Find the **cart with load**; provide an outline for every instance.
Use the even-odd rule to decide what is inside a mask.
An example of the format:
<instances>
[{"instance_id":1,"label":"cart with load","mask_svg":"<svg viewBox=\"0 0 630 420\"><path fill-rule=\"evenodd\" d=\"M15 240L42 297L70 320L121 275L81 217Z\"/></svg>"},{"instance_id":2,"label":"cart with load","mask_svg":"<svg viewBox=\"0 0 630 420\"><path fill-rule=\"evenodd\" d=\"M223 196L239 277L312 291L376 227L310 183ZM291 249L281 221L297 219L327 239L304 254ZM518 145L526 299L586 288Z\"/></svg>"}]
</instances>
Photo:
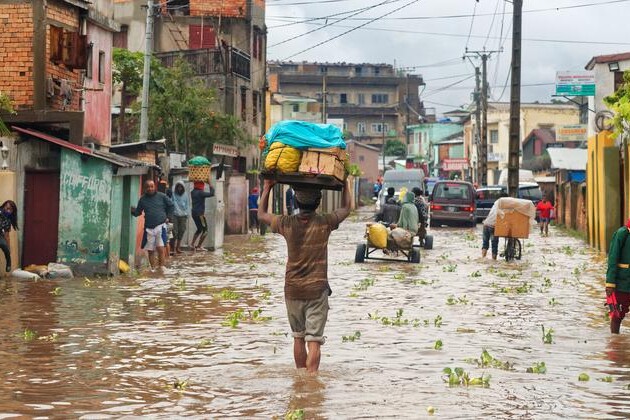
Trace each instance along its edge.
<instances>
[{"instance_id":1,"label":"cart with load","mask_svg":"<svg viewBox=\"0 0 630 420\"><path fill-rule=\"evenodd\" d=\"M401 228L395 228L390 231L385 224L377 222L371 222L366 224L366 242L357 244L356 248L355 259L355 263L361 263L368 259L387 261L400 261L400 256L404 257L409 263L420 263L420 256L419 245L414 245L414 238L416 237L406 230ZM385 252L386 257L378 257L372 254L379 251Z\"/></svg>"},{"instance_id":2,"label":"cart with load","mask_svg":"<svg viewBox=\"0 0 630 420\"><path fill-rule=\"evenodd\" d=\"M504 245L504 249L501 255L508 261L515 259L520 260L522 255L522 248L521 239L527 239L529 236L531 225L535 223L536 210L533 204L530 200L505 197L497 200L494 204L486 220L491 224L494 220L494 236L505 238Z\"/></svg>"}]
</instances>

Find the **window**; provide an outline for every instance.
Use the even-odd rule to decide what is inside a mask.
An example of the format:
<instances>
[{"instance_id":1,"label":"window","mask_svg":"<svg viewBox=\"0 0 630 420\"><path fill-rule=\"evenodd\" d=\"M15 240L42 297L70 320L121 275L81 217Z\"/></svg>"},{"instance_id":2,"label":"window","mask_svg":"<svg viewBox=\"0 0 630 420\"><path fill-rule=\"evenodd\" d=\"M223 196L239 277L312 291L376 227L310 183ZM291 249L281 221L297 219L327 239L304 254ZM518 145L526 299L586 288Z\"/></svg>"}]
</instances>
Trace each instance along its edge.
<instances>
[{"instance_id":1,"label":"window","mask_svg":"<svg viewBox=\"0 0 630 420\"><path fill-rule=\"evenodd\" d=\"M379 67L375 67L374 69L374 73L375 75L379 75L380 73L380 69Z\"/></svg>"},{"instance_id":2,"label":"window","mask_svg":"<svg viewBox=\"0 0 630 420\"><path fill-rule=\"evenodd\" d=\"M357 75L357 76L362 74L362 67L355 67L355 75Z\"/></svg>"},{"instance_id":3,"label":"window","mask_svg":"<svg viewBox=\"0 0 630 420\"><path fill-rule=\"evenodd\" d=\"M98 79L99 83L104 84L105 82L105 52L103 51L99 51L98 73Z\"/></svg>"},{"instance_id":4,"label":"window","mask_svg":"<svg viewBox=\"0 0 630 420\"><path fill-rule=\"evenodd\" d=\"M299 104L293 104L292 107L292 112L296 113L299 112Z\"/></svg>"},{"instance_id":5,"label":"window","mask_svg":"<svg viewBox=\"0 0 630 420\"><path fill-rule=\"evenodd\" d=\"M364 162L365 160L365 159L364 155L360 155L359 158L359 162Z\"/></svg>"},{"instance_id":6,"label":"window","mask_svg":"<svg viewBox=\"0 0 630 420\"><path fill-rule=\"evenodd\" d=\"M358 122L357 125L357 130L358 134L365 134L366 132L366 124L363 122Z\"/></svg>"},{"instance_id":7,"label":"window","mask_svg":"<svg viewBox=\"0 0 630 420\"><path fill-rule=\"evenodd\" d=\"M240 100L241 110L241 118L243 121L247 121L247 92L246 88L242 87L241 88L241 96Z\"/></svg>"},{"instance_id":8,"label":"window","mask_svg":"<svg viewBox=\"0 0 630 420\"><path fill-rule=\"evenodd\" d=\"M360 105L364 105L365 103L365 95L363 93L359 93L357 96L358 104Z\"/></svg>"},{"instance_id":9,"label":"window","mask_svg":"<svg viewBox=\"0 0 630 420\"><path fill-rule=\"evenodd\" d=\"M371 128L372 132L377 133L383 133L383 128L386 133L388 130L388 124L385 124L383 125L379 123L373 123L372 125L371 123Z\"/></svg>"},{"instance_id":10,"label":"window","mask_svg":"<svg viewBox=\"0 0 630 420\"><path fill-rule=\"evenodd\" d=\"M448 199L461 199L470 200L471 195L470 193L470 189L467 184L449 183L438 183L434 189L433 193L435 198Z\"/></svg>"},{"instance_id":11,"label":"window","mask_svg":"<svg viewBox=\"0 0 630 420\"><path fill-rule=\"evenodd\" d=\"M264 50L263 49L264 34L259 27L255 26L253 31L252 48L252 57L256 59L260 60L262 59Z\"/></svg>"},{"instance_id":12,"label":"window","mask_svg":"<svg viewBox=\"0 0 630 420\"><path fill-rule=\"evenodd\" d=\"M493 152L494 154L494 147L492 145L488 145L488 153L492 154Z\"/></svg>"},{"instance_id":13,"label":"window","mask_svg":"<svg viewBox=\"0 0 630 420\"><path fill-rule=\"evenodd\" d=\"M189 49L197 49L214 48L216 45L216 36L214 28L210 26L204 25L189 25Z\"/></svg>"},{"instance_id":14,"label":"window","mask_svg":"<svg viewBox=\"0 0 630 420\"><path fill-rule=\"evenodd\" d=\"M87 48L86 70L86 78L91 79L93 78L93 46L91 43Z\"/></svg>"},{"instance_id":15,"label":"window","mask_svg":"<svg viewBox=\"0 0 630 420\"><path fill-rule=\"evenodd\" d=\"M499 142L498 135L498 130L490 130L490 143L492 144L496 144Z\"/></svg>"},{"instance_id":16,"label":"window","mask_svg":"<svg viewBox=\"0 0 630 420\"><path fill-rule=\"evenodd\" d=\"M320 73L327 73L327 67L325 66L320 66Z\"/></svg>"},{"instance_id":17,"label":"window","mask_svg":"<svg viewBox=\"0 0 630 420\"><path fill-rule=\"evenodd\" d=\"M388 95L386 94L372 94L372 103L375 104L384 104L388 103Z\"/></svg>"},{"instance_id":18,"label":"window","mask_svg":"<svg viewBox=\"0 0 630 420\"><path fill-rule=\"evenodd\" d=\"M256 125L258 124L259 102L259 98L260 96L258 91L253 91L252 94L252 104L253 124Z\"/></svg>"},{"instance_id":19,"label":"window","mask_svg":"<svg viewBox=\"0 0 630 420\"><path fill-rule=\"evenodd\" d=\"M340 103L343 104L347 104L347 94L345 93L341 93L340 96Z\"/></svg>"},{"instance_id":20,"label":"window","mask_svg":"<svg viewBox=\"0 0 630 420\"><path fill-rule=\"evenodd\" d=\"M65 31L60 27L50 25L49 33L50 43L50 60L57 65L62 64L71 69L86 69L87 63L87 35L81 35L77 32Z\"/></svg>"}]
</instances>

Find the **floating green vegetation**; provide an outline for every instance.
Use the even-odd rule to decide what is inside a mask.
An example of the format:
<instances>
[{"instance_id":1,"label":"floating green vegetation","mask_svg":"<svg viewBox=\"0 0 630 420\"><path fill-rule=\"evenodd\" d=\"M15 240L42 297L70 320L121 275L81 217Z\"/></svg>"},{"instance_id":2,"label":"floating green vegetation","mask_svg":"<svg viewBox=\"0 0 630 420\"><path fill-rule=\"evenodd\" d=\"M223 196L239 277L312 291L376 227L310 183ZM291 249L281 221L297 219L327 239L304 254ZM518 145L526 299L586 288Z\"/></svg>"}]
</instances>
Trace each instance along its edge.
<instances>
[{"instance_id":1,"label":"floating green vegetation","mask_svg":"<svg viewBox=\"0 0 630 420\"><path fill-rule=\"evenodd\" d=\"M83 286L86 287L92 287L94 283L92 280L86 277L85 277L83 282Z\"/></svg>"},{"instance_id":2,"label":"floating green vegetation","mask_svg":"<svg viewBox=\"0 0 630 420\"><path fill-rule=\"evenodd\" d=\"M236 300L240 298L241 294L235 291L233 290L235 289L225 288L227 289L222 289L219 293L215 294L214 297L221 300Z\"/></svg>"},{"instance_id":3,"label":"floating green vegetation","mask_svg":"<svg viewBox=\"0 0 630 420\"><path fill-rule=\"evenodd\" d=\"M526 371L527 373L544 374L548 371L546 367L545 362L535 362L532 366L527 368Z\"/></svg>"},{"instance_id":4,"label":"floating green vegetation","mask_svg":"<svg viewBox=\"0 0 630 420\"><path fill-rule=\"evenodd\" d=\"M252 271L256 269L257 267L257 265L255 264L250 264L249 266L249 270Z\"/></svg>"},{"instance_id":5,"label":"floating green vegetation","mask_svg":"<svg viewBox=\"0 0 630 420\"><path fill-rule=\"evenodd\" d=\"M435 280L428 281L423 279L415 279L417 280L413 280L412 283L414 285L429 285L434 284Z\"/></svg>"},{"instance_id":6,"label":"floating green vegetation","mask_svg":"<svg viewBox=\"0 0 630 420\"><path fill-rule=\"evenodd\" d=\"M552 283L550 278L546 277L544 277L542 287L544 288L548 288L552 287Z\"/></svg>"},{"instance_id":7,"label":"floating green vegetation","mask_svg":"<svg viewBox=\"0 0 630 420\"><path fill-rule=\"evenodd\" d=\"M354 334L346 336L342 336L342 342L353 342L360 339L361 335L360 331L355 331Z\"/></svg>"},{"instance_id":8,"label":"floating green vegetation","mask_svg":"<svg viewBox=\"0 0 630 420\"><path fill-rule=\"evenodd\" d=\"M444 272L455 272L457 268L457 264L448 264L444 266L443 265L442 270Z\"/></svg>"},{"instance_id":9,"label":"floating green vegetation","mask_svg":"<svg viewBox=\"0 0 630 420\"><path fill-rule=\"evenodd\" d=\"M254 322L265 322L273 319L272 318L271 316L263 316L261 315L263 311L261 308L259 308L253 311L249 311L250 319Z\"/></svg>"},{"instance_id":10,"label":"floating green vegetation","mask_svg":"<svg viewBox=\"0 0 630 420\"><path fill-rule=\"evenodd\" d=\"M225 317L224 321L222 323L223 326L229 326L232 328L236 328L241 320L243 320L245 315L243 309L238 309L235 311L227 314Z\"/></svg>"},{"instance_id":11,"label":"floating green vegetation","mask_svg":"<svg viewBox=\"0 0 630 420\"><path fill-rule=\"evenodd\" d=\"M514 370L514 365L508 362L502 361L493 357L485 348L483 350L479 359L467 359L466 362L478 364L477 365L482 368L495 368L505 370Z\"/></svg>"},{"instance_id":12,"label":"floating green vegetation","mask_svg":"<svg viewBox=\"0 0 630 420\"><path fill-rule=\"evenodd\" d=\"M443 344L442 340L438 339L439 340L436 340L433 346L434 350L441 350L443 346Z\"/></svg>"},{"instance_id":13,"label":"floating green vegetation","mask_svg":"<svg viewBox=\"0 0 630 420\"><path fill-rule=\"evenodd\" d=\"M302 420L306 418L305 411L302 409L298 409L287 412L285 416L285 420Z\"/></svg>"},{"instance_id":14,"label":"floating green vegetation","mask_svg":"<svg viewBox=\"0 0 630 420\"><path fill-rule=\"evenodd\" d=\"M27 328L26 328L21 335L24 341L31 341L37 338L38 333L34 331Z\"/></svg>"},{"instance_id":15,"label":"floating green vegetation","mask_svg":"<svg viewBox=\"0 0 630 420\"><path fill-rule=\"evenodd\" d=\"M540 326L542 327L542 339L544 344L553 344L553 339L554 329L550 328L546 330L544 326Z\"/></svg>"},{"instance_id":16,"label":"floating green vegetation","mask_svg":"<svg viewBox=\"0 0 630 420\"><path fill-rule=\"evenodd\" d=\"M451 255L447 253L443 253L445 254L442 254L438 256L438 260L447 260L450 256Z\"/></svg>"},{"instance_id":17,"label":"floating green vegetation","mask_svg":"<svg viewBox=\"0 0 630 420\"><path fill-rule=\"evenodd\" d=\"M584 373L580 373L578 377L578 381L585 382L589 381L590 380L590 376L586 373L582 372Z\"/></svg>"},{"instance_id":18,"label":"floating green vegetation","mask_svg":"<svg viewBox=\"0 0 630 420\"><path fill-rule=\"evenodd\" d=\"M186 290L187 283L185 279L183 278L177 278L174 283L176 287L180 290Z\"/></svg>"},{"instance_id":19,"label":"floating green vegetation","mask_svg":"<svg viewBox=\"0 0 630 420\"><path fill-rule=\"evenodd\" d=\"M366 278L362 280L359 283L354 285L352 290L357 291L364 291L375 284L375 279L373 278Z\"/></svg>"},{"instance_id":20,"label":"floating green vegetation","mask_svg":"<svg viewBox=\"0 0 630 420\"><path fill-rule=\"evenodd\" d=\"M265 301L269 300L271 295L271 291L267 290L261 293L259 297L260 299Z\"/></svg>"},{"instance_id":21,"label":"floating green vegetation","mask_svg":"<svg viewBox=\"0 0 630 420\"><path fill-rule=\"evenodd\" d=\"M469 301L466 297L466 295L457 298L452 295L450 295L447 299L446 304L449 305L455 305L457 304L466 305L470 302Z\"/></svg>"},{"instance_id":22,"label":"floating green vegetation","mask_svg":"<svg viewBox=\"0 0 630 420\"><path fill-rule=\"evenodd\" d=\"M185 391L186 389L189 385L189 381L188 379L184 380L180 380L176 378L173 382L172 385L172 389L174 390L181 391Z\"/></svg>"},{"instance_id":23,"label":"floating green vegetation","mask_svg":"<svg viewBox=\"0 0 630 420\"><path fill-rule=\"evenodd\" d=\"M463 239L467 241L476 241L477 239L476 235L471 232L467 232L464 236L463 234Z\"/></svg>"},{"instance_id":24,"label":"floating green vegetation","mask_svg":"<svg viewBox=\"0 0 630 420\"><path fill-rule=\"evenodd\" d=\"M611 376L605 376L603 377L598 379L599 381L608 383L612 383L614 380L615 379Z\"/></svg>"},{"instance_id":25,"label":"floating green vegetation","mask_svg":"<svg viewBox=\"0 0 630 420\"><path fill-rule=\"evenodd\" d=\"M437 410L437 409L432 406L428 406L427 408L427 412L429 416L431 416L435 414Z\"/></svg>"},{"instance_id":26,"label":"floating green vegetation","mask_svg":"<svg viewBox=\"0 0 630 420\"><path fill-rule=\"evenodd\" d=\"M381 265L378 267L378 271L381 272L387 272L391 271L391 268L389 266L385 265Z\"/></svg>"},{"instance_id":27,"label":"floating green vegetation","mask_svg":"<svg viewBox=\"0 0 630 420\"><path fill-rule=\"evenodd\" d=\"M560 302L554 298L552 297L548 302L550 306L555 306L560 304Z\"/></svg>"},{"instance_id":28,"label":"floating green vegetation","mask_svg":"<svg viewBox=\"0 0 630 420\"><path fill-rule=\"evenodd\" d=\"M443 377L444 382L448 383L449 386L477 386L488 387L490 383L490 375L486 375L484 374L480 377L471 377L470 374L459 367L452 369L449 366L443 369L444 376Z\"/></svg>"},{"instance_id":29,"label":"floating green vegetation","mask_svg":"<svg viewBox=\"0 0 630 420\"><path fill-rule=\"evenodd\" d=\"M265 239L260 235L254 234L249 237L249 241L253 243L259 243L263 241Z\"/></svg>"},{"instance_id":30,"label":"floating green vegetation","mask_svg":"<svg viewBox=\"0 0 630 420\"><path fill-rule=\"evenodd\" d=\"M44 336L42 336L38 337L38 340L41 340L49 342L54 342L56 341L58 337L58 333L51 333L51 334Z\"/></svg>"},{"instance_id":31,"label":"floating green vegetation","mask_svg":"<svg viewBox=\"0 0 630 420\"><path fill-rule=\"evenodd\" d=\"M579 267L575 267L572 272L573 275L577 277L579 277L581 275L581 271Z\"/></svg>"},{"instance_id":32,"label":"floating green vegetation","mask_svg":"<svg viewBox=\"0 0 630 420\"><path fill-rule=\"evenodd\" d=\"M441 315L437 315L434 319L433 324L434 322L434 326L438 328L442 326L443 320L443 319Z\"/></svg>"},{"instance_id":33,"label":"floating green vegetation","mask_svg":"<svg viewBox=\"0 0 630 420\"><path fill-rule=\"evenodd\" d=\"M402 273L396 273L398 274L394 274L394 279L397 280L404 280L406 278L406 274Z\"/></svg>"},{"instance_id":34,"label":"floating green vegetation","mask_svg":"<svg viewBox=\"0 0 630 420\"><path fill-rule=\"evenodd\" d=\"M61 293L61 289L60 287L56 287L49 293L55 296L59 296Z\"/></svg>"},{"instance_id":35,"label":"floating green vegetation","mask_svg":"<svg viewBox=\"0 0 630 420\"><path fill-rule=\"evenodd\" d=\"M475 271L470 274L470 277L474 278L481 277L482 275L480 271L478 270Z\"/></svg>"},{"instance_id":36,"label":"floating green vegetation","mask_svg":"<svg viewBox=\"0 0 630 420\"><path fill-rule=\"evenodd\" d=\"M569 256L573 256L575 254L575 250L569 245L567 245L560 248L560 251Z\"/></svg>"},{"instance_id":37,"label":"floating green vegetation","mask_svg":"<svg viewBox=\"0 0 630 420\"><path fill-rule=\"evenodd\" d=\"M210 346L213 342L214 341L213 339L205 338L201 340L200 341L197 345L198 348L202 348Z\"/></svg>"},{"instance_id":38,"label":"floating green vegetation","mask_svg":"<svg viewBox=\"0 0 630 420\"><path fill-rule=\"evenodd\" d=\"M382 325L393 326L399 326L412 325L413 327L417 327L421 324L419 319L411 319L403 318L403 309L398 309L396 312L395 317L378 316L377 310L374 314L367 314L371 320L381 321Z\"/></svg>"}]
</instances>

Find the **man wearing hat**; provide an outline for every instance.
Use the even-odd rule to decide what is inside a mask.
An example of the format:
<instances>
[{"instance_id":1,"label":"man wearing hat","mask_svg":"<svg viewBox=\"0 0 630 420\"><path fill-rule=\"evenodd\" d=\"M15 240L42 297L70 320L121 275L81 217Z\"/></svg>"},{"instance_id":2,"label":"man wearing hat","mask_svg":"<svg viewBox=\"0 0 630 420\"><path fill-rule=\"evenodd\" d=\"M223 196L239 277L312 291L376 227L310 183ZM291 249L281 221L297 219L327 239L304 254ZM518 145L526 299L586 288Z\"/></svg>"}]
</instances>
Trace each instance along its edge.
<instances>
[{"instance_id":1,"label":"man wearing hat","mask_svg":"<svg viewBox=\"0 0 630 420\"><path fill-rule=\"evenodd\" d=\"M329 214L316 214L321 198L321 191L316 189L295 189L295 204L300 213L293 215L274 215L267 212L270 191L274 184L273 180L265 180L258 211L258 219L271 227L272 232L281 234L286 240L288 251L284 288L287 313L294 340L294 359L297 368L306 368L310 374L318 371L321 356L320 347L325 342L324 331L328 313L328 296L332 293L327 278L327 250L329 236L350 213L351 197L347 180L344 186L342 202L342 207Z\"/></svg>"}]
</instances>

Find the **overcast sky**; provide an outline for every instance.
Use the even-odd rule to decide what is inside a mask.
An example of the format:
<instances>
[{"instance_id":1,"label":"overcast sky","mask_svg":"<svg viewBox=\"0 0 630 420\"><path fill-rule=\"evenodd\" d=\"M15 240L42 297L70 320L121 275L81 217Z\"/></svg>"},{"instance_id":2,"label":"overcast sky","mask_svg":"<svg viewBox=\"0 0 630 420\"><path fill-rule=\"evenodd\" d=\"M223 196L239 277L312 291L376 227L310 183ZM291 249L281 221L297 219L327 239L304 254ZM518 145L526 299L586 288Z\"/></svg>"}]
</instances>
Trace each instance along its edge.
<instances>
[{"instance_id":1,"label":"overcast sky","mask_svg":"<svg viewBox=\"0 0 630 420\"><path fill-rule=\"evenodd\" d=\"M503 0L335 0L267 0L266 19L268 29L268 59L273 60L368 63L386 63L409 69L411 73L422 74L427 84L422 96L426 107L435 107L439 113L470 103L471 92L474 86L474 67L468 60L462 60L465 50L498 50L503 46L503 53L493 53L488 63L488 78L491 89L491 100L509 101L509 86L504 91L511 59L512 4ZM592 56L630 51L630 0L524 0L523 19L522 100L549 102L554 91L555 73L562 70L582 70ZM300 23L304 20L333 15L327 21L323 19ZM350 30L364 24L361 29ZM280 45L273 45L289 39Z\"/></svg>"}]
</instances>

